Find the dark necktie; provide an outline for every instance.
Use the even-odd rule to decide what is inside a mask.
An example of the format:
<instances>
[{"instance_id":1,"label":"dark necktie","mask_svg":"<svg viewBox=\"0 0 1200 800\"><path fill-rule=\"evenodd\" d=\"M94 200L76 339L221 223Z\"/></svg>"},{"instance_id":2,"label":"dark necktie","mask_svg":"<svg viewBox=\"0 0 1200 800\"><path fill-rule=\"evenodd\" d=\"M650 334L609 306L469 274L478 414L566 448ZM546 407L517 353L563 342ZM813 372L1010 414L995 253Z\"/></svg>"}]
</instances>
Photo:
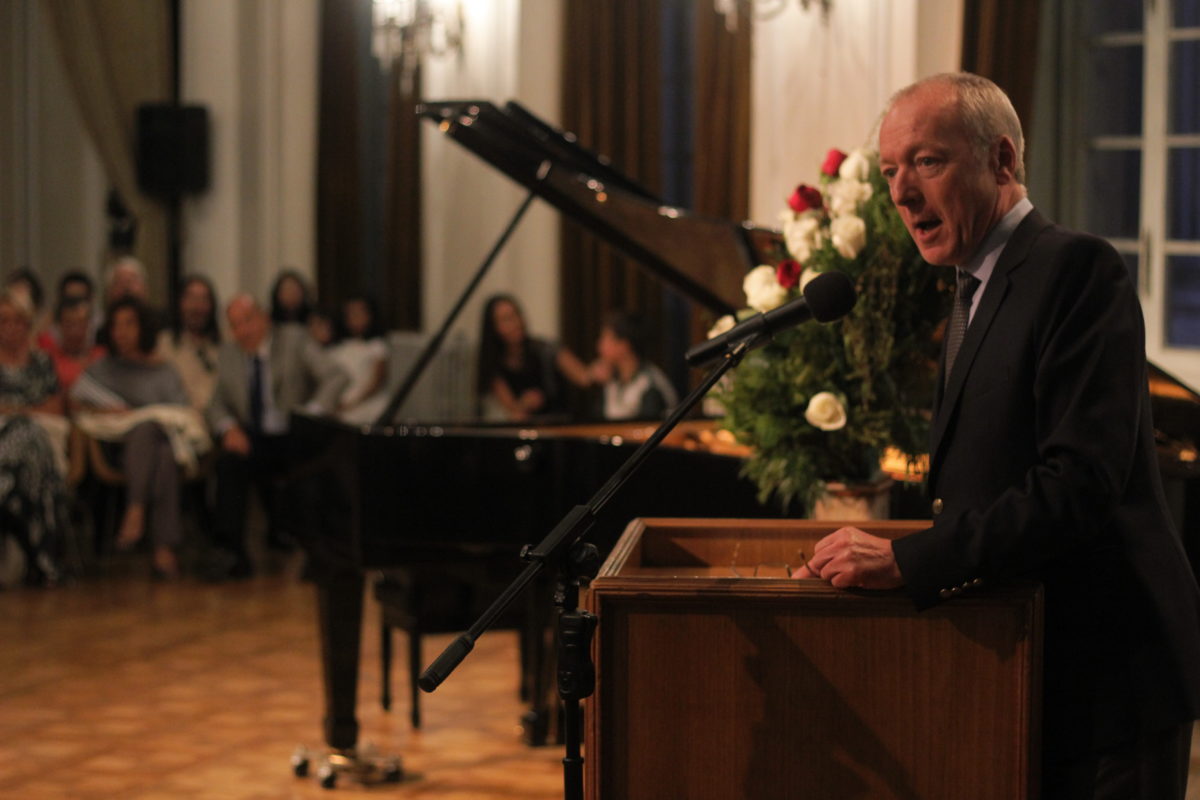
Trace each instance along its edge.
<instances>
[{"instance_id":1,"label":"dark necktie","mask_svg":"<svg viewBox=\"0 0 1200 800\"><path fill-rule=\"evenodd\" d=\"M251 379L249 389L249 401L250 423L253 430L257 432L262 432L264 417L263 370L262 358L258 355L253 355L251 361Z\"/></svg>"},{"instance_id":2,"label":"dark necktie","mask_svg":"<svg viewBox=\"0 0 1200 800\"><path fill-rule=\"evenodd\" d=\"M959 269L957 273L957 288L951 315L947 329L946 354L944 376L944 386L948 385L949 379L955 360L964 338L968 326L972 297L980 284L979 280L969 273Z\"/></svg>"}]
</instances>

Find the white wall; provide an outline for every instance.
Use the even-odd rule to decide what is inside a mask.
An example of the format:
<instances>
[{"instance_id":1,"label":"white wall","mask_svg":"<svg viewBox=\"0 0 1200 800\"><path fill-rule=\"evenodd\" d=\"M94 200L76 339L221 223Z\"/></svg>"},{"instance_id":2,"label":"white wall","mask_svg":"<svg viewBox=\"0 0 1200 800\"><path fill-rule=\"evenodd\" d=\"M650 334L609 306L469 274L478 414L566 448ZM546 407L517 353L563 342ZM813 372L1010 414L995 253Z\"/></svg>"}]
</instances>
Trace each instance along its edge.
<instances>
[{"instance_id":1,"label":"white wall","mask_svg":"<svg viewBox=\"0 0 1200 800\"><path fill-rule=\"evenodd\" d=\"M787 197L798 182L815 183L824 154L833 146L846 151L869 144L881 109L894 91L925 75L959 69L961 45L962 0L835 0L826 16L814 6L807 13L794 3L775 19L755 24L752 75L751 218L760 224L776 226Z\"/></svg>"},{"instance_id":2,"label":"white wall","mask_svg":"<svg viewBox=\"0 0 1200 800\"><path fill-rule=\"evenodd\" d=\"M464 0L464 51L460 58L426 61L423 94L428 100L485 99L500 105L513 98L555 126L559 121L561 0ZM526 191L427 123L423 132L424 236L423 311L427 330L438 325L525 197ZM531 329L536 335L558 336L558 213L536 200L495 263L456 327L476 337L482 301L493 292L510 292L521 299Z\"/></svg>"},{"instance_id":3,"label":"white wall","mask_svg":"<svg viewBox=\"0 0 1200 800\"><path fill-rule=\"evenodd\" d=\"M183 0L181 62L183 103L207 105L210 119L210 188L204 195L184 200L183 270L210 276L223 300L240 291L249 291L264 300L278 269L288 265L311 277L315 274L315 173L318 37L318 6L316 0Z\"/></svg>"}]
</instances>

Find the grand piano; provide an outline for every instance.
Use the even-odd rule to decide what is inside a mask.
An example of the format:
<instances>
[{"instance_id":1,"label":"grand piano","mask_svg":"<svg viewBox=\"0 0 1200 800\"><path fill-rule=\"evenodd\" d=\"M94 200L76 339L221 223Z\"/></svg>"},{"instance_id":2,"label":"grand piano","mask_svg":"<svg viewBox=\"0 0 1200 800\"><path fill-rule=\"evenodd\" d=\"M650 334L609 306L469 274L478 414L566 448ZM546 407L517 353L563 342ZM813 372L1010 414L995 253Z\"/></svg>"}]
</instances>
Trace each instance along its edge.
<instances>
[{"instance_id":1,"label":"grand piano","mask_svg":"<svg viewBox=\"0 0 1200 800\"><path fill-rule=\"evenodd\" d=\"M538 542L569 508L588 499L653 429L652 424L487 426L431 420L397 422L359 428L299 416L293 428L311 455L301 474L313 487L304 497L315 529L308 542L317 584L325 695L325 735L328 746L336 751L353 750L357 740L356 704L365 572L443 564L457 559L511 554L512 577L524 566L517 556L520 546ZM741 304L741 277L755 264L774 261L782 246L777 232L695 215L666 205L597 156L512 102L501 108L482 101L427 103L420 112L448 135L567 216L618 247L702 307L720 315ZM754 487L738 477L740 457L712 450L709 425L683 425L649 460L600 518L590 539L606 552L628 520L636 516L775 516L778 510L758 504ZM1162 468L1171 504L1194 566L1200 563L1200 395L1153 366L1150 383ZM544 736L547 711L542 690L531 690L531 742ZM922 504L907 502L901 516L923 516Z\"/></svg>"},{"instance_id":2,"label":"grand piano","mask_svg":"<svg viewBox=\"0 0 1200 800\"><path fill-rule=\"evenodd\" d=\"M356 703L365 573L403 568L409 570L467 561L508 559L512 578L521 570L520 547L540 541L570 508L587 500L655 428L655 424L630 424L489 426L441 420L409 421L402 406L379 424L360 428L298 415L292 430L308 455L298 477L311 488L302 493L303 515L314 525L306 543L317 587L323 664L326 744L335 751L352 750L357 740ZM501 107L482 101L428 103L419 111L453 139L581 225L609 241L701 307L719 315L741 306L742 276L755 264L776 261L782 245L778 232L696 215L667 205L594 154L513 102ZM778 510L758 503L755 486L739 478L740 457L712 450L711 423L683 424L650 458L600 516L589 538L605 554L629 519L638 516L777 516ZM536 653L528 694L532 707L523 720L530 743L543 742L551 720ZM532 611L526 623L536 628L542 623Z\"/></svg>"}]
</instances>

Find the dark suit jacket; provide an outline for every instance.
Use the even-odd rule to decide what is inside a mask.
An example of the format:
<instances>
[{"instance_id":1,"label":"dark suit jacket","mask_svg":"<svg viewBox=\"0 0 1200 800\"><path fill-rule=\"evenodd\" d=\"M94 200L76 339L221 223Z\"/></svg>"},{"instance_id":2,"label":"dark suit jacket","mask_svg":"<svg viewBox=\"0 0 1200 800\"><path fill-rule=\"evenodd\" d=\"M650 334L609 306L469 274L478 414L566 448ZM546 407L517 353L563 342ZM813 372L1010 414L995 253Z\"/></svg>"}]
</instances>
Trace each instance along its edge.
<instances>
[{"instance_id":1,"label":"dark suit jacket","mask_svg":"<svg viewBox=\"0 0 1200 800\"><path fill-rule=\"evenodd\" d=\"M933 527L893 544L911 598L922 608L995 581L1032 577L1045 585L1043 744L1046 759L1067 757L1131 739L1139 729L1154 730L1200 716L1200 594L1165 505L1155 453L1147 387L1143 323L1138 298L1120 256L1103 240L1067 231L1047 221L1035 209L1020 223L1002 254L976 310L945 389L935 403L928 485L935 512Z\"/></svg>"}]
</instances>

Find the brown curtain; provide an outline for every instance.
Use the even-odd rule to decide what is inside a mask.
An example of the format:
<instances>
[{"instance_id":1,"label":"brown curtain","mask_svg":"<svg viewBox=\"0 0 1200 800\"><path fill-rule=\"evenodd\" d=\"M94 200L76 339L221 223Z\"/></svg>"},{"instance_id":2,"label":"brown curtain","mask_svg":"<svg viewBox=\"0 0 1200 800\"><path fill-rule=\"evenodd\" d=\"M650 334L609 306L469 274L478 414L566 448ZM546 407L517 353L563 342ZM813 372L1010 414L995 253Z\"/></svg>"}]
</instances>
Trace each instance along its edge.
<instances>
[{"instance_id":1,"label":"brown curtain","mask_svg":"<svg viewBox=\"0 0 1200 800\"><path fill-rule=\"evenodd\" d=\"M575 132L582 145L609 157L618 169L657 193L660 180L660 4L634 0L567 0L565 7L563 99L563 128ZM573 223L564 222L562 232L561 326L565 345L586 357L592 355L604 313L614 309L639 313L653 321L661 315L662 291L658 281L632 261Z\"/></svg>"},{"instance_id":2,"label":"brown curtain","mask_svg":"<svg viewBox=\"0 0 1200 800\"><path fill-rule=\"evenodd\" d=\"M354 273L361 263L360 154L358 50L359 40L356 31L360 0L322 0L320 7L320 28L317 190L316 214L317 294L324 303L337 303L346 293L357 290L358 282Z\"/></svg>"},{"instance_id":3,"label":"brown curtain","mask_svg":"<svg viewBox=\"0 0 1200 800\"><path fill-rule=\"evenodd\" d=\"M382 78L377 64L369 53L370 0L321 0L317 193L317 291L322 303L335 308L350 294L365 290L376 300L382 319L389 328L420 329L421 218L420 131L415 111L420 95L420 69L407 81L396 66ZM378 109L387 107L387 120L378 119Z\"/></svg>"},{"instance_id":4,"label":"brown curtain","mask_svg":"<svg viewBox=\"0 0 1200 800\"><path fill-rule=\"evenodd\" d=\"M696 36L693 177L693 210L700 214L741 222L749 216L751 88L751 22L744 8L739 5L740 20L735 32L727 31L725 15L717 13L708 0L696 0ZM702 341L712 321L706 313L692 313L689 327L690 341ZM741 276L736 276L736 283L740 286Z\"/></svg>"},{"instance_id":5,"label":"brown curtain","mask_svg":"<svg viewBox=\"0 0 1200 800\"><path fill-rule=\"evenodd\" d=\"M158 201L141 193L136 183L136 109L140 104L170 100L172 63L170 0L45 0L68 80L72 87L84 121L111 182L137 221L137 235L134 254L147 268L151 294L157 302L167 302L168 268L167 208Z\"/></svg>"},{"instance_id":6,"label":"brown curtain","mask_svg":"<svg viewBox=\"0 0 1200 800\"><path fill-rule=\"evenodd\" d=\"M422 261L421 238L421 175L420 120L414 111L420 100L421 75L419 65L410 83L403 80L400 69L393 69L389 88L388 165L386 176L385 221L384 231L385 249L383 264L381 310L393 329L421 330L421 273Z\"/></svg>"},{"instance_id":7,"label":"brown curtain","mask_svg":"<svg viewBox=\"0 0 1200 800\"><path fill-rule=\"evenodd\" d=\"M1026 132L1032 130L1040 5L1039 0L965 0L964 11L962 69L991 79L1008 94Z\"/></svg>"}]
</instances>

